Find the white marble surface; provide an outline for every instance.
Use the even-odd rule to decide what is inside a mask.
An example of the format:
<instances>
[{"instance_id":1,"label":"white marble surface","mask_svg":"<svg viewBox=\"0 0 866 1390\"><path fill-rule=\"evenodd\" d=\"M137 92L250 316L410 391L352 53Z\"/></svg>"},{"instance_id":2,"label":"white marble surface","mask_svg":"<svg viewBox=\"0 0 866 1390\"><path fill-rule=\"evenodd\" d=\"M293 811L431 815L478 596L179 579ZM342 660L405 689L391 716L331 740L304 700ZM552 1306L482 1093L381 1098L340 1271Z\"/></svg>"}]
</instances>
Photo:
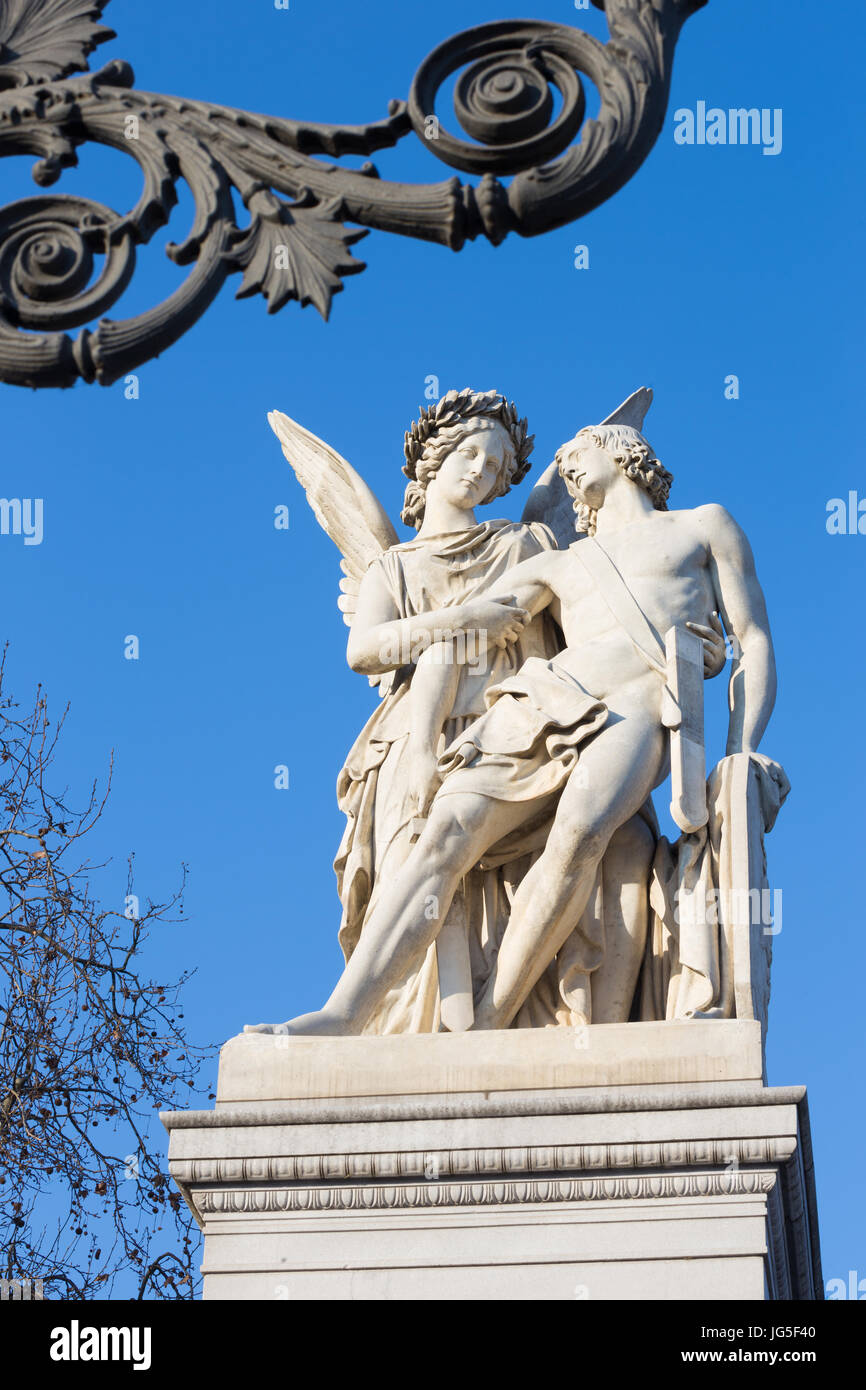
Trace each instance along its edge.
<instances>
[{"instance_id":1,"label":"white marble surface","mask_svg":"<svg viewBox=\"0 0 866 1390\"><path fill-rule=\"evenodd\" d=\"M569 1087L633 1085L762 1079L761 1030L756 1020L721 1020L660 1023L595 1025L573 1030L560 1028L409 1035L315 1038L242 1034L228 1041L221 1051L217 1105L229 1103L311 1097L414 1094Z\"/></svg>"},{"instance_id":2,"label":"white marble surface","mask_svg":"<svg viewBox=\"0 0 866 1390\"><path fill-rule=\"evenodd\" d=\"M242 1036L224 1048L215 1110L169 1114L170 1170L205 1231L205 1297L212 1299L336 1300L353 1299L517 1300L752 1299L813 1296L821 1286L808 1123L803 1088L767 1088L762 1084L759 1023L716 1021L691 1024L597 1025L577 1060L563 1054L570 1040L566 1030L380 1038L301 1039ZM375 1089L375 1060L392 1057Z\"/></svg>"}]
</instances>

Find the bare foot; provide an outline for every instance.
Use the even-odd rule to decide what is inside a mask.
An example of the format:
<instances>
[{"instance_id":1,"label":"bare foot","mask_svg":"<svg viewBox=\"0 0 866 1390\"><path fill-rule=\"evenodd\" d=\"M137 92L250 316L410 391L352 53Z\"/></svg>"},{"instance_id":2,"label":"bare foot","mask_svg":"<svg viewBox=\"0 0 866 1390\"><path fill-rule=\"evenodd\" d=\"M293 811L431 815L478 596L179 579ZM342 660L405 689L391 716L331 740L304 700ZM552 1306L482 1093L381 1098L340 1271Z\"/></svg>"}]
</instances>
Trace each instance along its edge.
<instances>
[{"instance_id":1,"label":"bare foot","mask_svg":"<svg viewBox=\"0 0 866 1390\"><path fill-rule=\"evenodd\" d=\"M319 1010L302 1015L283 1023L273 1024L245 1025L243 1032L268 1035L286 1035L297 1036L316 1035L333 1036L346 1034L348 1030L344 1021L324 1010Z\"/></svg>"}]
</instances>

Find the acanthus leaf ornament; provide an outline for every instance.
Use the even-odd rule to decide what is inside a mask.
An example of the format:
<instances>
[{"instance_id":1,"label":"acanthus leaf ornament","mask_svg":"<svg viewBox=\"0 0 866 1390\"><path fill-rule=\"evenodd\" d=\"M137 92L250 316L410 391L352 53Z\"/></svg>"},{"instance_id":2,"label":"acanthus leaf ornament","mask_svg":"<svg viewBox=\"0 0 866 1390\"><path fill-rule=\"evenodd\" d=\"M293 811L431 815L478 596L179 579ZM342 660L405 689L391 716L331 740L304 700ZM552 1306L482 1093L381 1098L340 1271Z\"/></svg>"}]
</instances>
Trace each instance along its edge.
<instances>
[{"instance_id":1,"label":"acanthus leaf ornament","mask_svg":"<svg viewBox=\"0 0 866 1390\"><path fill-rule=\"evenodd\" d=\"M116 32L98 22L108 0L4 0L0 13L0 88L53 81L86 68L88 58L98 44L116 37Z\"/></svg>"},{"instance_id":2,"label":"acanthus leaf ornament","mask_svg":"<svg viewBox=\"0 0 866 1390\"><path fill-rule=\"evenodd\" d=\"M92 140L134 156L144 175L143 195L125 215L92 201L60 194L26 198L0 211L0 381L33 387L70 386L80 379L108 385L168 348L202 316L230 274L242 274L239 296L262 293L272 313L293 298L326 316L344 277L364 269L349 249L369 228L432 241L456 250L480 235L498 245L510 231L530 237L564 225L607 200L632 177L657 140L666 112L674 48L682 23L707 0L592 0L607 16L611 36L605 44L577 29L541 21L500 21L464 31L438 46L418 69L407 102L391 101L387 118L361 126L330 126L259 115L209 103L137 91L129 63L114 60L95 73L76 76L98 44L115 35L100 22L107 0L0 0L0 155L35 153L34 180L45 189L76 163L78 146ZM176 264L193 266L188 278L164 302L133 318L85 327L118 300L133 273L136 251L168 220L181 179L195 196L195 221L184 241L166 248ZM453 169L482 175L476 186L454 177L428 185L386 181L372 164L349 170L332 161L391 148L414 131L430 153ZM454 111L465 137L453 136L436 117L436 138L427 138L441 83L457 72ZM587 122L582 74L601 96L598 115ZM249 228L237 227L238 196L252 215ZM82 328L74 340L65 329Z\"/></svg>"},{"instance_id":3,"label":"acanthus leaf ornament","mask_svg":"<svg viewBox=\"0 0 866 1390\"><path fill-rule=\"evenodd\" d=\"M349 246L367 234L365 229L347 230L340 224L340 198L320 204L307 189L299 200L289 205L262 187L254 193L248 203L252 216L251 226L226 255L229 262L244 269L244 279L235 297L242 298L259 292L268 300L268 313L276 312L290 299L298 299L303 306L312 302L324 319L328 318L333 295L343 289L341 276L358 273L366 267L350 253Z\"/></svg>"}]
</instances>

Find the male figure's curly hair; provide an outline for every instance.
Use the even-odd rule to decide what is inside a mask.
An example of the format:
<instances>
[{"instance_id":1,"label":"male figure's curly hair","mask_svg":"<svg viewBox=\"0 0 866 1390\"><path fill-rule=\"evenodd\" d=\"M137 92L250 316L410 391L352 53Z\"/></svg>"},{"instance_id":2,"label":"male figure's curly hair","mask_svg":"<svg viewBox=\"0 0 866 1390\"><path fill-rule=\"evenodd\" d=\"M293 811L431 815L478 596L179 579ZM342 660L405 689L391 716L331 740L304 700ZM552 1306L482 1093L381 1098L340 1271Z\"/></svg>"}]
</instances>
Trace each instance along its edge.
<instances>
[{"instance_id":1,"label":"male figure's curly hair","mask_svg":"<svg viewBox=\"0 0 866 1390\"><path fill-rule=\"evenodd\" d=\"M555 459L561 473L564 455L577 449L580 438L586 438L596 446L605 450L628 477L648 493L655 510L666 511L673 476L658 460L647 440L634 427L622 425L599 425L582 428L574 438L558 450ZM574 509L577 514L576 531L595 535L597 521L597 510L575 500Z\"/></svg>"},{"instance_id":2,"label":"male figure's curly hair","mask_svg":"<svg viewBox=\"0 0 866 1390\"><path fill-rule=\"evenodd\" d=\"M450 390L437 402L423 409L405 436L404 450L406 462L402 470L410 480L406 488L401 518L405 524L420 528L424 517L427 486L448 454L452 452L463 438L480 429L491 429L499 424L510 438L511 448L506 451L501 471L485 503L505 494L528 472L534 437L527 434L527 420L519 418L515 406L495 391L477 392L465 387L462 391Z\"/></svg>"}]
</instances>

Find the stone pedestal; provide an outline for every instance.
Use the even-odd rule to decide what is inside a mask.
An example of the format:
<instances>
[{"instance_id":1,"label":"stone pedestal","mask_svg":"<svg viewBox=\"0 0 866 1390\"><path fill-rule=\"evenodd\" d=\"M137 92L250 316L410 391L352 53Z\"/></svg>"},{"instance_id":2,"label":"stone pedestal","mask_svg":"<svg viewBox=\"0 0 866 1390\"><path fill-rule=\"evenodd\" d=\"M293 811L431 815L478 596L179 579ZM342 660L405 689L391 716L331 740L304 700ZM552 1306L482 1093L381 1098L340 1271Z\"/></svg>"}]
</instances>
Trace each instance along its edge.
<instances>
[{"instance_id":1,"label":"stone pedestal","mask_svg":"<svg viewBox=\"0 0 866 1390\"><path fill-rule=\"evenodd\" d=\"M587 1028L354 1038L306 1039L240 1035L223 1047L215 1110L163 1114L170 1136L170 1171L203 1228L206 1299L815 1299L823 1295L805 1090L764 1086L759 1022L725 1020L594 1026Z\"/></svg>"}]
</instances>

